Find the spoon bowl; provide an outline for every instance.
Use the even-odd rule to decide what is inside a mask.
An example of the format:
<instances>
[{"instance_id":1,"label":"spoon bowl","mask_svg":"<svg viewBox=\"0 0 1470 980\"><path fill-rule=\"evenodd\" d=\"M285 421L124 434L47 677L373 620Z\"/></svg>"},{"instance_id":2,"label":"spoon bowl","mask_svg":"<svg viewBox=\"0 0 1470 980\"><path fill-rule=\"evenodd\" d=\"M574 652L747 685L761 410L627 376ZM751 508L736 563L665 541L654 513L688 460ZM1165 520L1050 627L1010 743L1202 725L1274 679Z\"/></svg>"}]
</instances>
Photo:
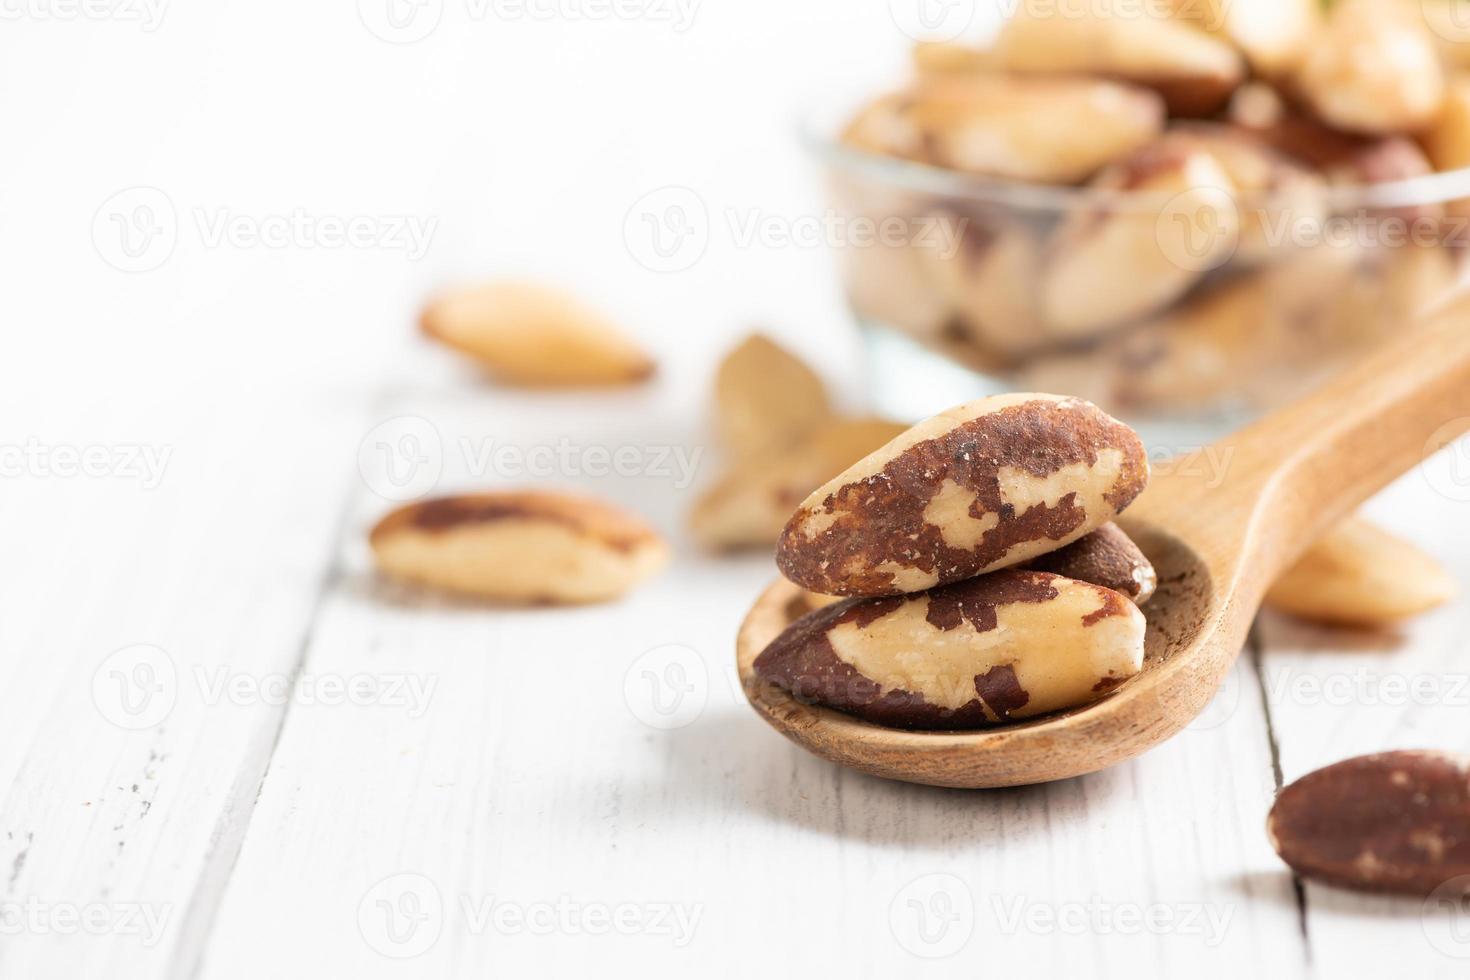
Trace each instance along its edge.
<instances>
[{"instance_id":1,"label":"spoon bowl","mask_svg":"<svg viewBox=\"0 0 1470 980\"><path fill-rule=\"evenodd\" d=\"M770 585L750 610L737 636L737 665L745 695L758 714L783 735L822 758L884 778L948 787L983 788L1033 784L1095 772L1138 755L1184 729L1211 701L1236 660L1267 587L1313 541L1377 490L1470 427L1470 297L1456 297L1399 340L1309 397L1212 446L1210 459L1225 461L1225 479L1216 482L1183 457L1165 464L1120 523L1155 565L1159 589L1143 609L1148 626L1143 670L1097 703L1013 724L961 733L890 729L803 701L754 675L754 660L781 631L823 601L784 579Z\"/></svg>"}]
</instances>

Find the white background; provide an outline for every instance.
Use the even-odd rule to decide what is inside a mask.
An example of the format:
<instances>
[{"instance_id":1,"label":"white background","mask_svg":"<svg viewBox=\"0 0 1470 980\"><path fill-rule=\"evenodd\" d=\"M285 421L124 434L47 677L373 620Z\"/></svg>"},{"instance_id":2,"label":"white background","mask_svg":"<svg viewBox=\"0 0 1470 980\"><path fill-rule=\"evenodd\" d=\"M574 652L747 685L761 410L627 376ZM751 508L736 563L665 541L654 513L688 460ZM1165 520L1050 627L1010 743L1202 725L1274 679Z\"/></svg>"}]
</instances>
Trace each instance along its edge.
<instances>
[{"instance_id":1,"label":"white background","mask_svg":"<svg viewBox=\"0 0 1470 980\"><path fill-rule=\"evenodd\" d=\"M761 725L731 685L733 630L772 569L765 558L716 561L695 554L680 526L694 491L652 463L658 451L698 453L700 482L718 472L704 424L708 377L721 350L760 324L817 364L851 405L862 403L856 344L823 249L738 239L753 217L791 229L822 215L817 181L793 136L802 105L894 76L908 43L886 1L713 0L597 19L568 4L495 7L429 2L395 35L376 2L99 4L1 0L0 314L8 349L0 391L0 441L7 449L0 510L0 875L5 880L0 975L17 978L339 976L723 975L812 970L870 975L1033 974L1207 976L1290 971L1464 975L1470 940L1453 919L1410 903L1297 887L1268 848L1262 822L1279 782L1353 753L1406 745L1468 749L1464 601L1391 636L1324 632L1268 617L1216 706L1188 732L1138 762L1064 785L970 794L883 783L811 760ZM373 462L377 435L396 447L407 430L442 468L437 489L517 481L514 472L473 473L476 447L636 446L650 465L637 477L554 476L637 508L676 541L676 567L622 603L592 609L508 611L430 599L385 585L372 575L363 533L390 505ZM423 297L456 280L528 274L577 289L658 352L662 374L649 390L598 396L531 396L495 390L414 334ZM1465 486L1444 459L1374 502L1374 513L1469 577ZM267 245L249 236L290 218L431 223L427 250L329 246L310 231ZM704 250L661 273L639 233L648 194L674 186ZM362 704L333 700L331 684L366 681L379 691ZM1392 695L1384 678L1430 685L1427 701ZM120 678L155 698L123 703Z\"/></svg>"}]
</instances>

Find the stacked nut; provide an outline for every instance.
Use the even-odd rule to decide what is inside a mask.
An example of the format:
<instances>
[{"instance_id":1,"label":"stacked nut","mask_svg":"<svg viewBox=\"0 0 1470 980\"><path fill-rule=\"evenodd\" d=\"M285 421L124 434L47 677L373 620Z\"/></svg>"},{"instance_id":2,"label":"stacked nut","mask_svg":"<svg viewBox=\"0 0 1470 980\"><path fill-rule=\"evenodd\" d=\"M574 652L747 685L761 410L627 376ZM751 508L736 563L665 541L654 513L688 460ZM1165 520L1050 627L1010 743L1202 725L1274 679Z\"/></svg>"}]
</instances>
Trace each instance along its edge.
<instances>
[{"instance_id":1,"label":"stacked nut","mask_svg":"<svg viewBox=\"0 0 1470 980\"><path fill-rule=\"evenodd\" d=\"M1096 701L1142 669L1146 623L1137 606L1152 595L1156 576L1144 555L1112 521L1143 490L1149 476L1145 450L1134 432L1085 401L1040 393L982 398L921 422L810 494L788 521L777 547L777 563L787 578L813 593L846 598L818 606L786 629L754 662L757 677L809 702L846 712L876 724L913 729L966 729L1007 723Z\"/></svg>"},{"instance_id":2,"label":"stacked nut","mask_svg":"<svg viewBox=\"0 0 1470 980\"><path fill-rule=\"evenodd\" d=\"M1455 75L1454 52L1411 0L1338 0L1324 15L1317 0L1174 0L1170 15L1160 5L1100 5L1079 0L1023 1L989 48L920 44L910 86L866 105L848 124L842 139L853 148L952 171L949 192L840 157L829 177L836 205L854 218L908 223L904 242L850 243L842 250L850 301L863 320L900 330L980 371L1010 375L1027 387L1072 391L1113 409L1157 411L1277 402L1364 351L1455 284L1468 207L1437 188L1405 188L1403 181L1470 166L1470 76ZM1399 185L1387 196L1372 189L1387 182ZM937 221L945 233L924 234Z\"/></svg>"}]
</instances>

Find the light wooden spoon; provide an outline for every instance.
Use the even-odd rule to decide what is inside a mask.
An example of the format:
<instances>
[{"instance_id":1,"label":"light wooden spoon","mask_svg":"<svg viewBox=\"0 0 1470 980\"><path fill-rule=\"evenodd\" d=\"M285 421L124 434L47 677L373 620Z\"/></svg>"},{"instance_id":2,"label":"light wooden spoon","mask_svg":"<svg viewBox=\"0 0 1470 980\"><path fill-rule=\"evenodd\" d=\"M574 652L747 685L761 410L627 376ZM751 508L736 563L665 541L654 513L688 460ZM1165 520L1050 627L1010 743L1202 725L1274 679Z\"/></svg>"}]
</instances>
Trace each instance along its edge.
<instances>
[{"instance_id":1,"label":"light wooden spoon","mask_svg":"<svg viewBox=\"0 0 1470 980\"><path fill-rule=\"evenodd\" d=\"M978 788L1040 783L1090 773L1132 758L1179 732L1209 704L1240 651L1268 584L1320 535L1382 487L1470 427L1470 295L1460 295L1440 307L1400 340L1341 374L1319 392L1216 444L1211 458L1218 466L1165 465L1120 522L1155 564L1161 585L1145 608L1148 630L1144 670L1100 703L1005 727L969 732L913 732L876 726L838 712L801 703L753 675L754 659L789 623L812 608L802 590L783 579L766 589L744 621L737 642L738 667L746 696L759 714L784 735L823 758L883 777L940 786Z\"/></svg>"}]
</instances>

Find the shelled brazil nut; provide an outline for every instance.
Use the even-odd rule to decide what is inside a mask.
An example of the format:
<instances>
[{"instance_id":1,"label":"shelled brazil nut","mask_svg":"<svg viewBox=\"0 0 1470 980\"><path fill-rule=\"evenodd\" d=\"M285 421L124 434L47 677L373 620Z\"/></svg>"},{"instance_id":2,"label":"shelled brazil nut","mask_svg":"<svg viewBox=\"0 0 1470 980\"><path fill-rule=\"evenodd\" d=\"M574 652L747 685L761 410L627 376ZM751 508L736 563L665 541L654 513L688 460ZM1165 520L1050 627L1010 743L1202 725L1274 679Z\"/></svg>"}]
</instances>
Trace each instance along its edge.
<instances>
[{"instance_id":1,"label":"shelled brazil nut","mask_svg":"<svg viewBox=\"0 0 1470 980\"><path fill-rule=\"evenodd\" d=\"M1011 566L1065 546L1114 519L1144 488L1149 474L1144 445L1132 430L1083 400L1052 395L1023 393L984 398L954 408L920 423L816 490L798 507L777 544L777 562L785 576L807 589L830 594L868 596L913 592Z\"/></svg>"},{"instance_id":2,"label":"shelled brazil nut","mask_svg":"<svg viewBox=\"0 0 1470 980\"><path fill-rule=\"evenodd\" d=\"M913 595L874 599L848 599L810 613L783 632L755 661L756 675L803 700L840 710L877 724L900 728L965 729L1016 721L1095 700L1141 670L1145 621L1136 607L1114 591L1047 573L1009 569Z\"/></svg>"},{"instance_id":3,"label":"shelled brazil nut","mask_svg":"<svg viewBox=\"0 0 1470 980\"><path fill-rule=\"evenodd\" d=\"M811 592L850 596L827 606L804 598L802 614L754 660L755 675L800 700L851 714L875 724L914 729L966 729L1002 724L1094 702L1140 671L1147 625L1137 606L1150 597L1158 579L1148 559L1111 519L1142 491L1149 473L1143 447L1132 431L1081 400L1042 394L1015 394L970 402L918 424L811 495L790 520L778 546L777 563L787 577Z\"/></svg>"}]
</instances>

